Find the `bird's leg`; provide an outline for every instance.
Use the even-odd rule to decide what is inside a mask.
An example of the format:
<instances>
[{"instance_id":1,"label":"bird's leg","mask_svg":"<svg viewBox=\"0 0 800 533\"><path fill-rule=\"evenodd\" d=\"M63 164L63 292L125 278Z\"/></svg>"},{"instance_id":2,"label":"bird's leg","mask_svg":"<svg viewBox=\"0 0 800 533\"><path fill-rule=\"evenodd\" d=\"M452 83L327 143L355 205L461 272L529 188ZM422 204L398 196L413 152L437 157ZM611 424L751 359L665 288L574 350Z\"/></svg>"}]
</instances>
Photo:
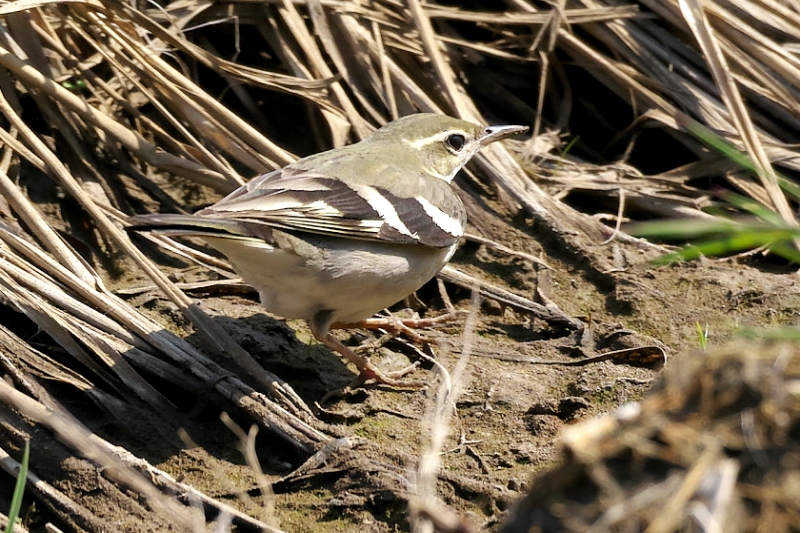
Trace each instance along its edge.
<instances>
[{"instance_id":1,"label":"bird's leg","mask_svg":"<svg viewBox=\"0 0 800 533\"><path fill-rule=\"evenodd\" d=\"M319 313L308 323L312 333L317 340L343 356L355 365L359 371L359 377L352 383L348 385L346 389L356 388L368 381L373 380L379 383L402 388L421 388L427 383L420 381L402 380L398 378L407 373L410 369L406 369L396 372L392 372L385 374L372 364L370 360L366 357L359 355L329 333L330 320L326 320L326 313Z\"/></svg>"},{"instance_id":2,"label":"bird's leg","mask_svg":"<svg viewBox=\"0 0 800 533\"><path fill-rule=\"evenodd\" d=\"M414 366L399 371L384 373L372 364L369 359L356 353L337 339L328 333L321 341L327 346L341 354L355 365L359 371L359 378L352 384L348 387L353 387L364 383L370 380L373 380L379 383L397 387L410 388L419 388L427 384L423 381L415 381L398 379L409 372Z\"/></svg>"}]
</instances>

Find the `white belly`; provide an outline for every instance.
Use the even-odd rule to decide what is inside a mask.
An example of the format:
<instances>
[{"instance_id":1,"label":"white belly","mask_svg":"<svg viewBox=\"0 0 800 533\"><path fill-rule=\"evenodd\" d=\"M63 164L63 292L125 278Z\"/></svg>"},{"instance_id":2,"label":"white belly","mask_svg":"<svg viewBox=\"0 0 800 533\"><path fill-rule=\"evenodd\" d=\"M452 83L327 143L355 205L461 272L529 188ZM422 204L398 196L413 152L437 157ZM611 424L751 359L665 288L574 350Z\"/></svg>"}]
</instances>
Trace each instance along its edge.
<instances>
[{"instance_id":1,"label":"white belly","mask_svg":"<svg viewBox=\"0 0 800 533\"><path fill-rule=\"evenodd\" d=\"M455 251L455 245L450 248L433 248L415 245L398 246L379 243L325 239L326 252L310 245L319 242L316 236L303 239L282 233L274 232L280 248L253 241L207 238L208 243L226 255L244 280L259 291L262 305L271 313L287 318L299 318L309 320L319 311L330 311L334 322L355 322L369 317L406 297L431 279L447 262Z\"/></svg>"}]
</instances>

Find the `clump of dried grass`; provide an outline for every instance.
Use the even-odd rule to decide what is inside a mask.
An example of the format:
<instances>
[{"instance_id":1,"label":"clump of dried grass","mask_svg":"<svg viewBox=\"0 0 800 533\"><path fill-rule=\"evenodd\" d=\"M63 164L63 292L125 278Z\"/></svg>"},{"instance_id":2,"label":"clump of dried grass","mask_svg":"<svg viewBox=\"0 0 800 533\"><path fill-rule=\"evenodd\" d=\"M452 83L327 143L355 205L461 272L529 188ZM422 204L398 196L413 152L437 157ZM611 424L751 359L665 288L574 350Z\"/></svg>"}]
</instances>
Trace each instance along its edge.
<instances>
[{"instance_id":1,"label":"clump of dried grass","mask_svg":"<svg viewBox=\"0 0 800 533\"><path fill-rule=\"evenodd\" d=\"M704 216L698 209L709 205L702 191L691 191L698 178L724 176L733 187L781 215L787 222L795 222L784 194L778 188L773 166L794 177L799 164L795 133L800 125L797 85L800 64L790 45L800 37L796 8L774 1L704 3L678 0L642 4L656 16L631 17L600 24L584 25L574 31L558 28L557 46L618 95L631 103L632 119L629 130L621 132L618 141L630 140L629 151L634 149L635 135L655 123L673 135L697 157L697 161L676 167L642 182L636 170L616 168L615 182L632 193L636 206L659 216ZM705 145L691 133L695 122L707 126L749 154L759 170L757 179ZM576 172L556 168L552 176L563 186L582 188L584 182ZM603 2L582 2L587 7L602 7Z\"/></svg>"},{"instance_id":2,"label":"clump of dried grass","mask_svg":"<svg viewBox=\"0 0 800 533\"><path fill-rule=\"evenodd\" d=\"M691 530L728 532L751 531L797 531L800 520L797 498L800 475L800 351L796 345L780 344L768 346L740 344L709 353L699 354L665 370L660 383L640 404L630 404L603 418L583 422L565 431L562 437L565 456L563 465L532 480L532 489L517 506L502 531L506 533L535 530L550 531L614 532L635 530L662 533Z\"/></svg>"}]
</instances>

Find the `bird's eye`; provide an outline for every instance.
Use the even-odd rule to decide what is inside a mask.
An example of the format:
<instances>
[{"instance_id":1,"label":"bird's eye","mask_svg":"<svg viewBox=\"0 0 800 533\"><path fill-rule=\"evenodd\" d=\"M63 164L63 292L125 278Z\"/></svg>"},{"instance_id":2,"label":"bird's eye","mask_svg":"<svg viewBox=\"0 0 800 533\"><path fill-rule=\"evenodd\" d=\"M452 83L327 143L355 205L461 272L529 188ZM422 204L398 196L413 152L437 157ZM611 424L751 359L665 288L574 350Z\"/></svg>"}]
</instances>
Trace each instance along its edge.
<instances>
[{"instance_id":1,"label":"bird's eye","mask_svg":"<svg viewBox=\"0 0 800 533\"><path fill-rule=\"evenodd\" d=\"M448 146L456 152L460 152L463 148L466 142L466 140L464 136L460 134L453 134L448 136L445 141Z\"/></svg>"}]
</instances>

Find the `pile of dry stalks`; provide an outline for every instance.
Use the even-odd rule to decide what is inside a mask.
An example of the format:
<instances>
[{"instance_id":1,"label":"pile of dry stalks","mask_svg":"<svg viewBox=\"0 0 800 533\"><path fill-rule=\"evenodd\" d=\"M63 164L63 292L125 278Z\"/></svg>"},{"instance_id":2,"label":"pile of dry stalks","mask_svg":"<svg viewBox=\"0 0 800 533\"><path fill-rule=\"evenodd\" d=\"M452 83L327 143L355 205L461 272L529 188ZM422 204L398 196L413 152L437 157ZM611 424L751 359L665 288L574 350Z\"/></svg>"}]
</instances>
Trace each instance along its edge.
<instances>
[{"instance_id":1,"label":"pile of dry stalks","mask_svg":"<svg viewBox=\"0 0 800 533\"><path fill-rule=\"evenodd\" d=\"M565 464L532 480L532 488L511 515L502 531L506 533L530 531L608 532L639 531L658 532L681 531L730 532L759 531L797 531L800 517L797 499L800 484L800 353L795 345L754 346L741 343L666 369L659 385L639 404L630 404L605 417L587 421L564 432Z\"/></svg>"}]
</instances>

